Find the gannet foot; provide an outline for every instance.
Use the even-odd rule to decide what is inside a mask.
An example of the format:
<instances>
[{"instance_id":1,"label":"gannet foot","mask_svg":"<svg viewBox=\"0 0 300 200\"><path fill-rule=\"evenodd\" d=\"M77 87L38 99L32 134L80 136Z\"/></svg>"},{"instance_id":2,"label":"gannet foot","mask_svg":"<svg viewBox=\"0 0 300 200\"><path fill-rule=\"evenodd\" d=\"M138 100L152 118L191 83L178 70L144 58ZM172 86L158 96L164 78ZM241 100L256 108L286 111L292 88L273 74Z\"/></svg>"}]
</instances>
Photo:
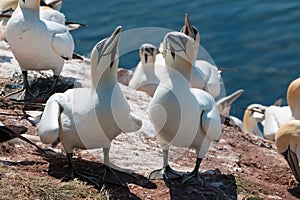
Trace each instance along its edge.
<instances>
[{"instance_id":1,"label":"gannet foot","mask_svg":"<svg viewBox=\"0 0 300 200\"><path fill-rule=\"evenodd\" d=\"M106 165L103 165L103 169L104 171L102 179L103 181L117 185L120 185L124 187L127 187L126 183L130 183L138 181L138 178L135 176L131 174L113 169Z\"/></svg>"},{"instance_id":2,"label":"gannet foot","mask_svg":"<svg viewBox=\"0 0 300 200\"><path fill-rule=\"evenodd\" d=\"M149 176L149 179L159 179L174 180L179 179L183 177L183 174L174 170L173 170L169 165L164 168L152 171Z\"/></svg>"},{"instance_id":3,"label":"gannet foot","mask_svg":"<svg viewBox=\"0 0 300 200\"><path fill-rule=\"evenodd\" d=\"M186 174L183 179L182 182L183 183L189 183L196 184L202 186L204 185L204 183L202 179L200 177L198 173L199 172L193 172Z\"/></svg>"}]
</instances>

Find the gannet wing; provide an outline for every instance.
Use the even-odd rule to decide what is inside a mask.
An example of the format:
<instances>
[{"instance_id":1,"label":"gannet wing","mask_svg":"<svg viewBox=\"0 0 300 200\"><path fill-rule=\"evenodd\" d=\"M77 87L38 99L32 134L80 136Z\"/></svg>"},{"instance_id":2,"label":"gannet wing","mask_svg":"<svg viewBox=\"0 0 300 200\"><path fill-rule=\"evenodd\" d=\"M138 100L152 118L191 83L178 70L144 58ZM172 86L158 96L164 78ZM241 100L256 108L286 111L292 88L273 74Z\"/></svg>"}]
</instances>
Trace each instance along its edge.
<instances>
[{"instance_id":1,"label":"gannet wing","mask_svg":"<svg viewBox=\"0 0 300 200\"><path fill-rule=\"evenodd\" d=\"M290 148L290 145L287 150L284 152L282 154L287 161L291 169L294 176L299 183L300 181L300 173L299 162L297 156Z\"/></svg>"},{"instance_id":2,"label":"gannet wing","mask_svg":"<svg viewBox=\"0 0 300 200\"><path fill-rule=\"evenodd\" d=\"M199 89L196 89L192 88L190 89L192 93L196 98L199 104L199 109L202 110L200 124L206 135L210 137L213 140L218 141L220 137L221 133L221 121L219 112L214 100L212 96L206 92Z\"/></svg>"},{"instance_id":3,"label":"gannet wing","mask_svg":"<svg viewBox=\"0 0 300 200\"><path fill-rule=\"evenodd\" d=\"M71 35L65 26L57 23L45 20L44 19L44 23L46 24L48 30L52 32L52 42L51 42L53 50L60 56L64 58L65 59L71 59L73 54L74 48L74 43L73 39Z\"/></svg>"}]
</instances>

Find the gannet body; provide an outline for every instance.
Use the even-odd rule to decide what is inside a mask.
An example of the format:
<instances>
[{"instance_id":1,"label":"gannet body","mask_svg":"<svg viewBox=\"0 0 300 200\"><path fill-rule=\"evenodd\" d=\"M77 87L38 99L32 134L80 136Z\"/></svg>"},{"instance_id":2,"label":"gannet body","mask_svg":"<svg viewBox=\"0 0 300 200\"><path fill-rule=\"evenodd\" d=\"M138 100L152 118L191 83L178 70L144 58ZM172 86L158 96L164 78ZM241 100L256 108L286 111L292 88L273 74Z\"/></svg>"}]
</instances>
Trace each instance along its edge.
<instances>
[{"instance_id":1,"label":"gannet body","mask_svg":"<svg viewBox=\"0 0 300 200\"><path fill-rule=\"evenodd\" d=\"M142 44L140 48L140 61L137 66L130 81L129 82L128 86L134 89L146 92L148 95L153 96L154 93L159 83L159 79L155 73L155 64L156 56L158 53L158 49L154 46L150 44Z\"/></svg>"},{"instance_id":2,"label":"gannet body","mask_svg":"<svg viewBox=\"0 0 300 200\"><path fill-rule=\"evenodd\" d=\"M213 97L205 91L199 89L191 88L188 80L191 74L192 66L191 62L194 48L194 43L191 38L180 32L171 32L166 35L164 39L164 50L166 70L168 72L165 80L161 81L150 103L149 110L150 119L154 126L160 143L163 150L163 156L164 162L162 175L170 179L169 172L176 176L179 175L172 170L168 164L168 152L170 146L176 146L196 149L197 157L197 161L194 170L184 178L183 182L189 181L195 178L198 183L203 183L198 175L198 171L202 158L205 156L212 141L219 139L221 132L221 125L220 116ZM156 178L160 176L161 170L157 176L157 170L150 174L150 178Z\"/></svg>"},{"instance_id":3,"label":"gannet body","mask_svg":"<svg viewBox=\"0 0 300 200\"><path fill-rule=\"evenodd\" d=\"M277 132L280 126L281 126L288 121L292 119L292 114L291 110L289 106L285 106L279 107L281 106L275 106L273 105L266 108L264 116L265 116L263 132L264 132L264 137L269 140L274 141L276 132Z\"/></svg>"},{"instance_id":4,"label":"gannet body","mask_svg":"<svg viewBox=\"0 0 300 200\"><path fill-rule=\"evenodd\" d=\"M275 136L275 142L277 147L277 151L282 154L288 163L289 167L290 167L293 174L297 181L300 183L300 171L299 167L300 153L300 121L298 120L290 120L281 126L278 130Z\"/></svg>"},{"instance_id":5,"label":"gannet body","mask_svg":"<svg viewBox=\"0 0 300 200\"><path fill-rule=\"evenodd\" d=\"M91 55L91 66L92 88L79 88L67 90L65 93L57 93L51 96L47 102L46 106L38 127L38 131L42 142L47 143L52 143L59 137L69 158L72 171L76 172L72 163L72 154L74 148L87 149L104 148L104 164L109 167L109 148L113 139L122 132L130 132L135 131L141 128L142 122L130 113L130 109L117 81L118 55L118 46L121 33L121 27L117 27L113 34L108 38L101 41L93 48Z\"/></svg>"},{"instance_id":6,"label":"gannet body","mask_svg":"<svg viewBox=\"0 0 300 200\"><path fill-rule=\"evenodd\" d=\"M54 81L51 90L54 90L56 82L64 64L64 60L72 58L74 47L74 42L72 37L66 27L58 23L40 19L39 14L39 8L40 0L19 0L19 5L8 22L7 27L7 32L6 37L9 45L14 55L18 62L23 73L24 83L25 89L29 91L29 87L27 79L27 70L34 70L38 71L42 70L53 70L54 76Z\"/></svg>"}]
</instances>

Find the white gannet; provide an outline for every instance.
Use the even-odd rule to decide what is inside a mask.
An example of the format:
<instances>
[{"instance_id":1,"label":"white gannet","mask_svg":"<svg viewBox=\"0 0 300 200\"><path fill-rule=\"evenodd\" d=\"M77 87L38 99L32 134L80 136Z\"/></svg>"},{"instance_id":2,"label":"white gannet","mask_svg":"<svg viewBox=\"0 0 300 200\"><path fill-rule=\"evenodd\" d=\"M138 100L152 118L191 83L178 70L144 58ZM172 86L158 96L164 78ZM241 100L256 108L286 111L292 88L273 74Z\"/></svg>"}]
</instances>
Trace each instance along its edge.
<instances>
[{"instance_id":1,"label":"white gannet","mask_svg":"<svg viewBox=\"0 0 300 200\"><path fill-rule=\"evenodd\" d=\"M153 96L154 93L159 83L159 80L155 73L155 64L156 56L159 52L159 51L154 45L150 44L142 44L139 51L140 59L141 60L138 64L128 85L130 87L134 89L146 92L148 95Z\"/></svg>"},{"instance_id":2,"label":"white gannet","mask_svg":"<svg viewBox=\"0 0 300 200\"><path fill-rule=\"evenodd\" d=\"M264 138L264 134L263 133L260 129L258 124L261 123L263 126L263 122L265 118L265 111L267 108L268 107L260 104L250 104L245 110L243 118L243 127L244 127L243 131L249 133L256 135L260 137Z\"/></svg>"},{"instance_id":3,"label":"white gannet","mask_svg":"<svg viewBox=\"0 0 300 200\"><path fill-rule=\"evenodd\" d=\"M153 171L150 175L150 179L157 178L178 178L182 175L171 169L168 163L168 152L170 146L175 146L196 149L197 159L195 167L193 171L184 176L182 182L195 181L200 184L204 183L198 175L199 166L203 158L206 154L212 141L217 141L221 134L221 123L218 109L212 96L206 92L200 89L190 88L189 79L191 75L193 54L195 42L193 42L191 38L184 34L179 32L171 32L166 35L163 42L164 49L163 51L167 73L166 79L161 81L149 105L149 113L150 119L154 126L157 133L157 137L163 150L163 169Z\"/></svg>"},{"instance_id":4,"label":"white gannet","mask_svg":"<svg viewBox=\"0 0 300 200\"><path fill-rule=\"evenodd\" d=\"M64 60L72 58L74 47L74 42L72 37L66 27L58 23L40 19L39 14L40 0L19 0L17 9L13 13L7 24L7 29L6 38L11 49L21 68L24 81L24 86L23 90L30 92L27 77L27 70L53 70L54 76L54 80L49 92L54 91L56 83L64 65Z\"/></svg>"},{"instance_id":5,"label":"white gannet","mask_svg":"<svg viewBox=\"0 0 300 200\"><path fill-rule=\"evenodd\" d=\"M287 162L294 176L299 183L300 183L300 171L299 167L300 153L300 120L290 120L281 126L278 130L275 136L275 141L277 149L277 151L283 155Z\"/></svg>"},{"instance_id":6,"label":"white gannet","mask_svg":"<svg viewBox=\"0 0 300 200\"><path fill-rule=\"evenodd\" d=\"M219 99L216 103L219 112L221 116L222 120L223 124L225 122L230 126L235 126L240 128L240 130L244 130L243 126L243 122L241 120L234 116L230 115L230 110L233 103L233 102L237 100L244 91L245 90L241 89L236 91L230 95L227 96Z\"/></svg>"},{"instance_id":7,"label":"white gannet","mask_svg":"<svg viewBox=\"0 0 300 200\"><path fill-rule=\"evenodd\" d=\"M38 130L41 141L45 143L53 143L59 136L70 163L71 173L71 177L75 174L81 174L74 167L72 157L74 148L86 149L103 148L105 171L111 171L109 167L109 151L112 140L122 132L132 132L140 129L143 122L130 113L130 108L121 90L117 80L118 56L118 45L122 29L119 25L112 34L112 35L96 44L91 53L91 66L92 88L82 88L70 89L63 93L57 93L51 96L47 102L43 115L38 126ZM124 185L113 172L114 180L118 180L118 183ZM105 175L102 179L107 180L107 176Z\"/></svg>"}]
</instances>

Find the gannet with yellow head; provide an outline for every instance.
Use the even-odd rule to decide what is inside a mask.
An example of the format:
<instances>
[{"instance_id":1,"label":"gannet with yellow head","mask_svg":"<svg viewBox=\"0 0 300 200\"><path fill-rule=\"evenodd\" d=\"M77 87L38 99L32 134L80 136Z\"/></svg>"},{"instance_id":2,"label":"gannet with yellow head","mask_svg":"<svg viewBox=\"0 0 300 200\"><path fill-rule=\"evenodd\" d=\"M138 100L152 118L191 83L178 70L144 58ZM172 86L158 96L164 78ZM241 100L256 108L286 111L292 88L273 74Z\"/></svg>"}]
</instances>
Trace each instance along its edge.
<instances>
[{"instance_id":1,"label":"gannet with yellow head","mask_svg":"<svg viewBox=\"0 0 300 200\"><path fill-rule=\"evenodd\" d=\"M265 110L268 107L260 104L250 104L245 110L243 118L244 132L250 133L258 136L262 138L264 138L264 134L263 133L260 129L258 125L259 123L263 123L263 122L265 118Z\"/></svg>"},{"instance_id":2,"label":"gannet with yellow head","mask_svg":"<svg viewBox=\"0 0 300 200\"><path fill-rule=\"evenodd\" d=\"M191 75L192 67L192 61L194 54L194 48L195 42L188 36L179 32L171 32L166 35L163 42L163 52L165 59L165 66L167 70L167 74L166 79L161 81L149 105L149 113L150 119L154 126L157 133L157 137L163 150L163 169L154 171L150 174L150 178L162 178L163 175L166 178L181 178L181 174L171 169L168 163L168 152L170 146L175 146L188 148L192 148L196 150L197 158L196 164L194 170L183 178L182 182L195 181L202 184L203 182L198 175L199 166L204 156L205 156L212 141L217 141L221 134L221 125L220 116L214 100L212 96L206 92L200 89L190 88L189 80Z\"/></svg>"},{"instance_id":3,"label":"gannet with yellow head","mask_svg":"<svg viewBox=\"0 0 300 200\"><path fill-rule=\"evenodd\" d=\"M34 70L38 71L43 70L53 70L54 74L54 80L49 92L54 92L55 86L64 64L64 60L72 58L74 47L74 42L72 37L68 30L65 26L58 23L40 19L40 0L18 0L19 5L8 22L7 27L6 39L13 53L19 64L23 74L24 84L23 90L30 92L27 77L27 70Z\"/></svg>"},{"instance_id":4,"label":"gannet with yellow head","mask_svg":"<svg viewBox=\"0 0 300 200\"><path fill-rule=\"evenodd\" d=\"M142 44L139 51L140 59L141 60L138 64L128 85L130 87L134 89L146 92L148 95L153 96L154 93L159 83L159 80L155 73L155 66L156 56L159 52L159 51L154 45L150 44Z\"/></svg>"},{"instance_id":5,"label":"gannet with yellow head","mask_svg":"<svg viewBox=\"0 0 300 200\"><path fill-rule=\"evenodd\" d=\"M300 93L300 78L298 78L293 81L290 84L287 91L287 99L291 114L288 118L289 120L279 127L275 135L275 142L277 147L277 151L282 154L288 163L296 180L300 183L300 171L299 167L300 151L300 109L299 101Z\"/></svg>"},{"instance_id":6,"label":"gannet with yellow head","mask_svg":"<svg viewBox=\"0 0 300 200\"><path fill-rule=\"evenodd\" d=\"M86 149L103 148L104 156L104 164L106 171L110 171L109 164L109 151L112 140L122 132L131 132L136 131L141 128L142 122L130 112L130 108L127 101L123 95L117 80L118 56L118 46L122 29L119 25L112 34L112 35L96 44L91 53L91 66L92 88L79 88L67 90L65 93L57 93L51 96L47 102L46 106L38 127L38 131L42 142L47 143L52 143L59 137L66 152L70 163L71 173L80 174L74 167L72 160L73 150L75 148ZM118 180L117 184L125 185L113 172L114 180ZM108 176L103 176L104 180L108 180Z\"/></svg>"}]
</instances>

